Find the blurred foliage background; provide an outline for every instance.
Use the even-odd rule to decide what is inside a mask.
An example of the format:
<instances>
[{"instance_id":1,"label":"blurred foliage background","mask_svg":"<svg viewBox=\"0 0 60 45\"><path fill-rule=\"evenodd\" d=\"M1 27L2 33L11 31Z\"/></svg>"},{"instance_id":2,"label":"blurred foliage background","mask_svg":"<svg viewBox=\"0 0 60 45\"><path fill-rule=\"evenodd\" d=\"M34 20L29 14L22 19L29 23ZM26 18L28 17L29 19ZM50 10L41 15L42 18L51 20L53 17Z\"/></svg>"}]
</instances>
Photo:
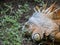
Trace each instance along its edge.
<instances>
[{"instance_id":1,"label":"blurred foliage background","mask_svg":"<svg viewBox=\"0 0 60 45\"><path fill-rule=\"evenodd\" d=\"M41 5L41 6L47 2L46 1L48 2L47 3L52 3L57 0L51 0L49 1L45 0L0 0L0 45L21 45L23 37L22 38L22 34L21 29L23 25L28 19L32 14L34 12L33 9L36 5ZM59 1L58 0L58 2L59 2Z\"/></svg>"}]
</instances>

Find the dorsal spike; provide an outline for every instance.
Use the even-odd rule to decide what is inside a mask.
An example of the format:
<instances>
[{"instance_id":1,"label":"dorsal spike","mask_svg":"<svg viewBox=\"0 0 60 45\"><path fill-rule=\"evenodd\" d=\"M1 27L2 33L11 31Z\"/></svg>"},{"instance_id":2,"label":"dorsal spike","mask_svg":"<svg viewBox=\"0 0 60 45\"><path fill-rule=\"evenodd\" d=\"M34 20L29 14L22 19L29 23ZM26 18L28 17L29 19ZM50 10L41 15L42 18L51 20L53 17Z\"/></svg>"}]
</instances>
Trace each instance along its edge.
<instances>
[{"instance_id":1,"label":"dorsal spike","mask_svg":"<svg viewBox=\"0 0 60 45\"><path fill-rule=\"evenodd\" d=\"M36 12L40 12L40 8L41 7L37 6L35 7L34 8L35 13Z\"/></svg>"},{"instance_id":2,"label":"dorsal spike","mask_svg":"<svg viewBox=\"0 0 60 45\"><path fill-rule=\"evenodd\" d=\"M35 7L38 12L40 12L40 8L41 7L37 6Z\"/></svg>"},{"instance_id":3,"label":"dorsal spike","mask_svg":"<svg viewBox=\"0 0 60 45\"><path fill-rule=\"evenodd\" d=\"M43 8L42 12L44 13L47 7L47 3L43 5Z\"/></svg>"},{"instance_id":4,"label":"dorsal spike","mask_svg":"<svg viewBox=\"0 0 60 45\"><path fill-rule=\"evenodd\" d=\"M33 8L36 13L38 11L34 8L36 7Z\"/></svg>"},{"instance_id":5,"label":"dorsal spike","mask_svg":"<svg viewBox=\"0 0 60 45\"><path fill-rule=\"evenodd\" d=\"M60 19L60 8L59 8L54 11L48 14L46 14L47 16L48 17L52 19Z\"/></svg>"},{"instance_id":6,"label":"dorsal spike","mask_svg":"<svg viewBox=\"0 0 60 45\"><path fill-rule=\"evenodd\" d=\"M45 13L49 13L52 12L55 7L55 1L50 7L46 9Z\"/></svg>"},{"instance_id":7,"label":"dorsal spike","mask_svg":"<svg viewBox=\"0 0 60 45\"><path fill-rule=\"evenodd\" d=\"M57 9L52 13L56 15L53 16L57 18L55 19L60 19L60 8Z\"/></svg>"}]
</instances>

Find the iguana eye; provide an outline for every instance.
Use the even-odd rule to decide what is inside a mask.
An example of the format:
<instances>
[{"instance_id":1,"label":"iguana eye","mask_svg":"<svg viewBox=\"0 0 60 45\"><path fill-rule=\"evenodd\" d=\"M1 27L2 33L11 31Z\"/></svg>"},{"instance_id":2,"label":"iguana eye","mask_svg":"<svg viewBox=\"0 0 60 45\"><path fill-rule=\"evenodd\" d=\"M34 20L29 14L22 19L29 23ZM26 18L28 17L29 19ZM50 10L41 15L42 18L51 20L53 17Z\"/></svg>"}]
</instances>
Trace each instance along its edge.
<instances>
[{"instance_id":1,"label":"iguana eye","mask_svg":"<svg viewBox=\"0 0 60 45\"><path fill-rule=\"evenodd\" d=\"M29 25L27 24L24 25L26 26L24 27L29 28Z\"/></svg>"}]
</instances>

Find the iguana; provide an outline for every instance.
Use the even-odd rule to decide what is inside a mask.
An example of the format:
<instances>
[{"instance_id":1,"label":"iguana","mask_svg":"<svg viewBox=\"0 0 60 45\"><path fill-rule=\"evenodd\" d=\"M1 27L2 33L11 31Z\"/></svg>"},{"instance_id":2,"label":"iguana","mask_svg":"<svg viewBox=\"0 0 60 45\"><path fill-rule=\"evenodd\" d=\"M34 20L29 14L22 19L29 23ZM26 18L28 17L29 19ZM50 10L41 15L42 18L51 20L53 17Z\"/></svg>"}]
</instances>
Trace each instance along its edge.
<instances>
[{"instance_id":1,"label":"iguana","mask_svg":"<svg viewBox=\"0 0 60 45\"><path fill-rule=\"evenodd\" d=\"M26 34L31 34L31 38L32 38L32 40L39 41L43 38L43 35L45 35L47 37L47 36L51 36L54 37L55 41L60 41L60 32L59 32L59 24L58 23L60 22L58 20L60 19L60 8L56 8L56 6L54 2L49 8L44 8L44 9L40 10L40 8L37 6L34 8L35 11L32 16L29 19L25 24L22 29L24 31L26 30ZM46 7L46 6L45 7ZM57 21L58 21L58 22Z\"/></svg>"}]
</instances>

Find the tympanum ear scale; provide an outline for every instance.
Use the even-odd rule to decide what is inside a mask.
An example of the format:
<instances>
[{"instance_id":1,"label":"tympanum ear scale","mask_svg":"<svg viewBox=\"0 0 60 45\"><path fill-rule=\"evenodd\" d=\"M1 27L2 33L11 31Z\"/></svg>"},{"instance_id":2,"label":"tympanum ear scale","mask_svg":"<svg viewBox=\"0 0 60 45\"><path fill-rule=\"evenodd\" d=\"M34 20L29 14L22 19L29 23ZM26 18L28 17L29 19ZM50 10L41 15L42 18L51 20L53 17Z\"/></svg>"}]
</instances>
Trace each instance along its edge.
<instances>
[{"instance_id":1,"label":"tympanum ear scale","mask_svg":"<svg viewBox=\"0 0 60 45\"><path fill-rule=\"evenodd\" d=\"M53 3L50 7L45 10L45 13L49 13L52 12L55 7L55 3Z\"/></svg>"},{"instance_id":2,"label":"tympanum ear scale","mask_svg":"<svg viewBox=\"0 0 60 45\"><path fill-rule=\"evenodd\" d=\"M40 34L38 33L34 33L36 34L32 35L32 39L36 41L40 41L41 39Z\"/></svg>"}]
</instances>

